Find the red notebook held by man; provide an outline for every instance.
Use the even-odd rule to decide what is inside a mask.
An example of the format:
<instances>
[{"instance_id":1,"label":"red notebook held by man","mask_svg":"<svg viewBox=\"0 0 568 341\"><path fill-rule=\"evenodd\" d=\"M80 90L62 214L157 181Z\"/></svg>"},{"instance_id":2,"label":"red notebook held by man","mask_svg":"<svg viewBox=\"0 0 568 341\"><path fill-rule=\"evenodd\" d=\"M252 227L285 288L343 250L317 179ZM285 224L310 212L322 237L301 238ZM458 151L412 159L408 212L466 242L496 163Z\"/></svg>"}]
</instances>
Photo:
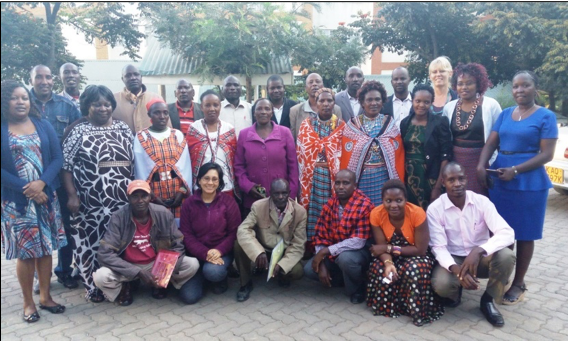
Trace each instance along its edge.
<instances>
[{"instance_id":1,"label":"red notebook held by man","mask_svg":"<svg viewBox=\"0 0 568 341\"><path fill-rule=\"evenodd\" d=\"M169 282L180 254L178 252L167 250L160 250L157 255L151 272L154 277L155 275L158 287L166 288Z\"/></svg>"}]
</instances>

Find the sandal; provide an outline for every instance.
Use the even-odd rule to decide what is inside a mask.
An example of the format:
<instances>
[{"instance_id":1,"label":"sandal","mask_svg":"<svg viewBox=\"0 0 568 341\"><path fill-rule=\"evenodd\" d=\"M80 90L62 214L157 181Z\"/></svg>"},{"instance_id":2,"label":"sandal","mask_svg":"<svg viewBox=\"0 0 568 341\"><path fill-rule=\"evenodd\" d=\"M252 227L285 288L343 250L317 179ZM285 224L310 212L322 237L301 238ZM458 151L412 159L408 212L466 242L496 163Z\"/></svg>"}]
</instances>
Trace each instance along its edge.
<instances>
[{"instance_id":1,"label":"sandal","mask_svg":"<svg viewBox=\"0 0 568 341\"><path fill-rule=\"evenodd\" d=\"M100 289L96 289L90 296L88 299L90 302L95 303L100 303L104 301L105 301L105 297Z\"/></svg>"},{"instance_id":2,"label":"sandal","mask_svg":"<svg viewBox=\"0 0 568 341\"><path fill-rule=\"evenodd\" d=\"M39 308L45 310L46 310L53 314L60 314L64 312L65 312L66 307L60 304L58 304L54 306L45 306L41 304L39 304Z\"/></svg>"},{"instance_id":3,"label":"sandal","mask_svg":"<svg viewBox=\"0 0 568 341\"><path fill-rule=\"evenodd\" d=\"M506 293L503 297L503 301L502 302L503 305L514 305L524 300L525 292L529 289L527 289L525 284L524 284L520 286L518 285L511 285L511 287L515 287L521 290L521 294L518 297L514 297Z\"/></svg>"},{"instance_id":4,"label":"sandal","mask_svg":"<svg viewBox=\"0 0 568 341\"><path fill-rule=\"evenodd\" d=\"M32 323L37 322L40 318L40 316L38 312L36 310L35 312L29 315L25 315L25 312L24 312L22 317L23 321L27 322L28 323Z\"/></svg>"}]
</instances>

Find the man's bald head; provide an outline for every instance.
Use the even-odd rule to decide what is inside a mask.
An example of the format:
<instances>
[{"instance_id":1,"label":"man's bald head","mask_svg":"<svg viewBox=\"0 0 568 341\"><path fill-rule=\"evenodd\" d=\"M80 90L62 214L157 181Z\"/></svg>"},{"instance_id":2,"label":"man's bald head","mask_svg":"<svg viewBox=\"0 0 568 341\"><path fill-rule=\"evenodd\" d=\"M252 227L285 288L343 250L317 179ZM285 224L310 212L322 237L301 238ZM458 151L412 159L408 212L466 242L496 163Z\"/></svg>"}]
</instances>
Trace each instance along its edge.
<instances>
[{"instance_id":1,"label":"man's bald head","mask_svg":"<svg viewBox=\"0 0 568 341\"><path fill-rule=\"evenodd\" d=\"M126 87L130 92L134 94L138 94L142 87L142 77L138 68L132 64L128 64L122 68L122 80Z\"/></svg>"}]
</instances>

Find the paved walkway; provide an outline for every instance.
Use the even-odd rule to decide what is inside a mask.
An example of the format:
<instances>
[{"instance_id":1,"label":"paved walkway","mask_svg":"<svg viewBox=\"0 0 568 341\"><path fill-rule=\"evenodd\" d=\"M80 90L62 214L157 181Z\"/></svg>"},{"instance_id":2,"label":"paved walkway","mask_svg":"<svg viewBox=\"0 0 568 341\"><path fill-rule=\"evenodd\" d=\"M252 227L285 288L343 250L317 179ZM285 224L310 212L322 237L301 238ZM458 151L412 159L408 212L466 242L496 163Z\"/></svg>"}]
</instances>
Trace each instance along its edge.
<instances>
[{"instance_id":1,"label":"paved walkway","mask_svg":"<svg viewBox=\"0 0 568 341\"><path fill-rule=\"evenodd\" d=\"M232 280L228 291L222 295L209 294L194 306L185 306L177 301L174 292L165 300L155 301L144 287L137 293L131 307L120 307L108 302L99 304L87 303L82 297L82 290L68 290L52 279L52 292L55 300L67 306L67 311L59 316L40 311L41 320L33 325L21 321L22 299L15 272L15 262L1 260L1 340L106 340L195 340L199 341L214 340L381 340L431 340L568 340L568 268L565 263L568 258L568 198L551 190L545 224L544 239L539 242L528 275L527 285L529 289L525 301L517 306L500 306L507 324L502 328L495 328L486 322L478 308L480 292L465 292L460 308L448 309L441 320L420 328L413 326L408 316L394 319L374 316L364 304L352 305L339 289L324 289L318 284L304 279L284 290L275 283L266 284L260 276L254 281L255 287L248 302L238 303L234 300L239 282Z\"/></svg>"}]
</instances>

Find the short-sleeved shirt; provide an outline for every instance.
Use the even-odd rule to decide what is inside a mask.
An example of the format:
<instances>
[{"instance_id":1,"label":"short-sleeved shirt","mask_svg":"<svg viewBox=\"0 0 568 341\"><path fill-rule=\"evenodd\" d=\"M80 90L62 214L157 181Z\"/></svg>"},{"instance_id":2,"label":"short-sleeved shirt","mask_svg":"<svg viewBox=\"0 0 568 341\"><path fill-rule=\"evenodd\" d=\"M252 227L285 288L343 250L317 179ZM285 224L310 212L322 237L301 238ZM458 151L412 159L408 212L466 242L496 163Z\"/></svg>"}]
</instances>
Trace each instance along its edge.
<instances>
[{"instance_id":1,"label":"short-sleeved shirt","mask_svg":"<svg viewBox=\"0 0 568 341\"><path fill-rule=\"evenodd\" d=\"M529 160L539 153L541 139L558 139L558 129L556 119L556 115L551 111L545 108L539 108L531 115L519 121L513 120L512 113L516 107L511 107L503 110L491 130L499 133L499 153L496 160L490 167L494 169L516 166ZM545 170L544 165L530 171L518 174L515 178L510 181L503 181L496 179L495 186L513 190L528 190L535 191L547 189L552 187L550 180Z\"/></svg>"},{"instance_id":2,"label":"short-sleeved shirt","mask_svg":"<svg viewBox=\"0 0 568 341\"><path fill-rule=\"evenodd\" d=\"M415 236L414 232L416 227L420 226L426 219L426 212L420 207L411 203L407 202L405 208L405 219L401 229L404 237L410 244L415 245ZM395 230L395 227L391 224L388 213L383 203L372 210L370 217L370 222L372 226L377 226L381 228L388 242L390 241Z\"/></svg>"}]
</instances>

